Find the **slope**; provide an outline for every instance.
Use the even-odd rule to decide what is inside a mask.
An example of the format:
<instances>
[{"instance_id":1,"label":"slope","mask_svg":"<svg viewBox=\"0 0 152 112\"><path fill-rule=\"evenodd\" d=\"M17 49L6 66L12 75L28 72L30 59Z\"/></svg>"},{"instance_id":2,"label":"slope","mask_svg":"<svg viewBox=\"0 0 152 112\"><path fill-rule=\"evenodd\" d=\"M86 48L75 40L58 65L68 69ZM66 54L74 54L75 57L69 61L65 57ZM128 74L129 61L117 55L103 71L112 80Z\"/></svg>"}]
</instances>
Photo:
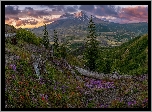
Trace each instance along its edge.
<instances>
[{"instance_id":1,"label":"slope","mask_svg":"<svg viewBox=\"0 0 152 112\"><path fill-rule=\"evenodd\" d=\"M148 35L142 35L144 36L140 36L133 39L128 42L125 43L120 46L118 46L114 48L102 48L100 53L100 57L97 61L97 70L101 72L108 73L115 71L116 71L122 74L132 74L137 75L145 73L149 72L148 71Z\"/></svg>"},{"instance_id":2,"label":"slope","mask_svg":"<svg viewBox=\"0 0 152 112\"><path fill-rule=\"evenodd\" d=\"M92 78L81 76L75 70L73 74L73 72L70 65L76 64L77 58L73 59L74 58L69 56L67 61L72 62L69 64L64 62L67 60L62 60L54 57L52 58L49 57L49 53L47 49L30 41L27 41L28 37L29 36L25 36L24 39L20 39L20 38L26 34L22 33L20 36L16 45L9 43L10 42L5 43L5 107L8 108L139 108L139 107L143 108L148 107L148 95L147 78L142 78L142 84L139 78L136 82L135 79L130 79L112 80L106 79L99 80ZM36 38L32 33L26 32L29 34L35 39ZM137 103L132 105L133 98ZM126 84L125 86L123 85L124 81ZM136 88L137 85L140 88Z\"/></svg>"}]
</instances>

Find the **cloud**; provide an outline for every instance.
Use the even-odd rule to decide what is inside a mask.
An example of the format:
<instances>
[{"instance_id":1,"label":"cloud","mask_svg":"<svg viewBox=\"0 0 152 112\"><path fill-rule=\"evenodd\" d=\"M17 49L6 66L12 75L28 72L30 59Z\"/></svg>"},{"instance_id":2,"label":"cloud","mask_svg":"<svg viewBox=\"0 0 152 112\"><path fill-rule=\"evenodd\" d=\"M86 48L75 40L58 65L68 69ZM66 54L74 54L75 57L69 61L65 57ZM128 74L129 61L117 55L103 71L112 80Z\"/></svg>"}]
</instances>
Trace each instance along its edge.
<instances>
[{"instance_id":1,"label":"cloud","mask_svg":"<svg viewBox=\"0 0 152 112\"><path fill-rule=\"evenodd\" d=\"M20 19L16 16L13 16L9 18L16 20L18 20Z\"/></svg>"},{"instance_id":2,"label":"cloud","mask_svg":"<svg viewBox=\"0 0 152 112\"><path fill-rule=\"evenodd\" d=\"M101 17L105 17L107 20L119 23L131 23L146 22L148 21L148 7L143 6L127 7L119 7L111 5L96 5L94 10L93 13L101 18Z\"/></svg>"},{"instance_id":3,"label":"cloud","mask_svg":"<svg viewBox=\"0 0 152 112\"><path fill-rule=\"evenodd\" d=\"M20 13L20 11L16 5L16 7L14 6L6 6L5 9L5 14L8 15L18 15L16 14Z\"/></svg>"},{"instance_id":4,"label":"cloud","mask_svg":"<svg viewBox=\"0 0 152 112\"><path fill-rule=\"evenodd\" d=\"M44 10L34 10L34 9L30 7L26 7L22 12L22 14L20 15L25 16L25 15L28 16L36 18L42 18L44 16L59 15L64 13L59 11L60 10L61 10L59 7L54 9L51 9L54 11L50 11L46 9Z\"/></svg>"},{"instance_id":5,"label":"cloud","mask_svg":"<svg viewBox=\"0 0 152 112\"><path fill-rule=\"evenodd\" d=\"M64 10L67 12L76 12L78 10L74 8L75 7L69 6Z\"/></svg>"},{"instance_id":6,"label":"cloud","mask_svg":"<svg viewBox=\"0 0 152 112\"><path fill-rule=\"evenodd\" d=\"M31 7L25 7L25 10L28 11L32 11L35 10Z\"/></svg>"},{"instance_id":7,"label":"cloud","mask_svg":"<svg viewBox=\"0 0 152 112\"><path fill-rule=\"evenodd\" d=\"M73 12L77 11L78 7L79 6L74 5L76 6L64 5L41 5L41 7L46 7L52 9L52 11L58 11L66 13L67 12Z\"/></svg>"},{"instance_id":8,"label":"cloud","mask_svg":"<svg viewBox=\"0 0 152 112\"><path fill-rule=\"evenodd\" d=\"M10 19L7 17L5 17L5 20L8 21Z\"/></svg>"},{"instance_id":9,"label":"cloud","mask_svg":"<svg viewBox=\"0 0 152 112\"><path fill-rule=\"evenodd\" d=\"M29 23L30 25L34 25L38 24L38 21L30 21Z\"/></svg>"},{"instance_id":10,"label":"cloud","mask_svg":"<svg viewBox=\"0 0 152 112\"><path fill-rule=\"evenodd\" d=\"M81 5L79 8L80 10L92 12L94 9L94 5Z\"/></svg>"},{"instance_id":11,"label":"cloud","mask_svg":"<svg viewBox=\"0 0 152 112\"><path fill-rule=\"evenodd\" d=\"M9 5L5 6L5 22L8 24L14 24L16 21L16 26L24 25L28 24L32 25L36 25L39 24L39 21L46 23L49 23L59 19L57 19L57 17L66 13L77 12L75 11L81 10L91 14L100 18L104 18L106 20L117 22L125 23L128 22L143 22L148 21L148 7L146 6L138 6L122 7L111 5L41 5L37 7L39 8L34 8L34 6L25 6L21 8L22 7L12 5ZM21 18L24 18L24 20L21 20ZM56 18L52 18L53 16L56 17ZM33 19L28 19L30 18L35 18ZM20 10L21 9L23 10Z\"/></svg>"},{"instance_id":12,"label":"cloud","mask_svg":"<svg viewBox=\"0 0 152 112\"><path fill-rule=\"evenodd\" d=\"M17 22L16 20L16 25L17 27L23 25L21 24L26 25L22 20L18 20Z\"/></svg>"},{"instance_id":13,"label":"cloud","mask_svg":"<svg viewBox=\"0 0 152 112\"><path fill-rule=\"evenodd\" d=\"M76 5L74 5L73 8L78 9L78 6Z\"/></svg>"},{"instance_id":14,"label":"cloud","mask_svg":"<svg viewBox=\"0 0 152 112\"><path fill-rule=\"evenodd\" d=\"M52 11L56 11L58 10L54 8L53 10L52 8Z\"/></svg>"},{"instance_id":15,"label":"cloud","mask_svg":"<svg viewBox=\"0 0 152 112\"><path fill-rule=\"evenodd\" d=\"M40 5L40 7L44 7L53 8L57 7L54 5Z\"/></svg>"},{"instance_id":16,"label":"cloud","mask_svg":"<svg viewBox=\"0 0 152 112\"><path fill-rule=\"evenodd\" d=\"M65 6L63 5L41 5L41 7L47 7L55 11L64 11L65 10Z\"/></svg>"},{"instance_id":17,"label":"cloud","mask_svg":"<svg viewBox=\"0 0 152 112\"><path fill-rule=\"evenodd\" d=\"M23 15L34 17L36 18L44 16L50 15L50 11L42 10L34 10L34 9L30 7L26 7L22 12L22 16Z\"/></svg>"},{"instance_id":18,"label":"cloud","mask_svg":"<svg viewBox=\"0 0 152 112\"><path fill-rule=\"evenodd\" d=\"M38 24L38 21L34 19L26 19L22 20L20 19L16 21L16 25L17 27L22 25L26 26L25 25L29 24L30 25L34 25Z\"/></svg>"},{"instance_id":19,"label":"cloud","mask_svg":"<svg viewBox=\"0 0 152 112\"><path fill-rule=\"evenodd\" d=\"M124 20L132 21L147 22L148 20L148 12L147 8L149 7L137 6L136 7L132 7L122 8L120 13L119 14L119 18L123 19Z\"/></svg>"},{"instance_id":20,"label":"cloud","mask_svg":"<svg viewBox=\"0 0 152 112\"><path fill-rule=\"evenodd\" d=\"M44 18L43 23L47 23L52 22L56 19L55 18L51 19L47 18Z\"/></svg>"},{"instance_id":21,"label":"cloud","mask_svg":"<svg viewBox=\"0 0 152 112\"><path fill-rule=\"evenodd\" d=\"M96 5L96 7L94 11L95 14L101 16L115 16L116 18L117 14L118 16L117 9L115 6L111 5Z\"/></svg>"}]
</instances>

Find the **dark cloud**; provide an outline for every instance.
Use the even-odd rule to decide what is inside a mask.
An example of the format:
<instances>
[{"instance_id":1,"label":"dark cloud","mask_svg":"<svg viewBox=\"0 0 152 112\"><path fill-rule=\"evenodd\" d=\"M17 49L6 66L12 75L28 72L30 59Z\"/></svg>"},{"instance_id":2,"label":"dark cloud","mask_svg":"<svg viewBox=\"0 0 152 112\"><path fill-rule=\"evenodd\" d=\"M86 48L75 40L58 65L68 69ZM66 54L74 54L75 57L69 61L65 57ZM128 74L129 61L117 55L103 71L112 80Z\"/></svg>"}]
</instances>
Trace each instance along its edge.
<instances>
[{"instance_id":1,"label":"dark cloud","mask_svg":"<svg viewBox=\"0 0 152 112\"><path fill-rule=\"evenodd\" d=\"M40 11L35 11L35 14L38 15L39 15L43 16L51 14L48 12L50 11L42 10L38 10Z\"/></svg>"},{"instance_id":2,"label":"dark cloud","mask_svg":"<svg viewBox=\"0 0 152 112\"><path fill-rule=\"evenodd\" d=\"M96 5L96 9L94 11L95 14L101 16L112 16L117 17L118 15L117 11L118 11L116 7L112 5Z\"/></svg>"},{"instance_id":3,"label":"dark cloud","mask_svg":"<svg viewBox=\"0 0 152 112\"><path fill-rule=\"evenodd\" d=\"M65 6L63 5L41 5L41 7L47 7L56 11L64 11L65 10Z\"/></svg>"},{"instance_id":4,"label":"dark cloud","mask_svg":"<svg viewBox=\"0 0 152 112\"><path fill-rule=\"evenodd\" d=\"M52 19L48 18L44 18L43 23L48 23L52 22L56 20L58 20L58 18L54 18Z\"/></svg>"},{"instance_id":5,"label":"dark cloud","mask_svg":"<svg viewBox=\"0 0 152 112\"><path fill-rule=\"evenodd\" d=\"M25 10L28 11L32 11L35 10L31 7L25 7Z\"/></svg>"},{"instance_id":6,"label":"dark cloud","mask_svg":"<svg viewBox=\"0 0 152 112\"><path fill-rule=\"evenodd\" d=\"M73 8L78 9L78 6L76 5L74 5Z\"/></svg>"},{"instance_id":7,"label":"dark cloud","mask_svg":"<svg viewBox=\"0 0 152 112\"><path fill-rule=\"evenodd\" d=\"M44 18L43 23L48 23L53 21L53 19Z\"/></svg>"},{"instance_id":8,"label":"dark cloud","mask_svg":"<svg viewBox=\"0 0 152 112\"><path fill-rule=\"evenodd\" d=\"M66 8L62 5L60 5L55 8L59 11L64 11L65 9Z\"/></svg>"},{"instance_id":9,"label":"dark cloud","mask_svg":"<svg viewBox=\"0 0 152 112\"><path fill-rule=\"evenodd\" d=\"M33 10L33 8L27 7L29 8L26 7L24 11L23 9L22 15L25 15L37 18L40 17L50 15L50 12L45 10Z\"/></svg>"},{"instance_id":10,"label":"dark cloud","mask_svg":"<svg viewBox=\"0 0 152 112\"><path fill-rule=\"evenodd\" d=\"M18 20L17 22L16 20L16 25L17 27L22 25L26 25L25 22L21 21L23 20Z\"/></svg>"},{"instance_id":11,"label":"dark cloud","mask_svg":"<svg viewBox=\"0 0 152 112\"><path fill-rule=\"evenodd\" d=\"M147 7L139 6L135 7L132 7L122 8L120 13L119 14L119 18L123 19L124 20L133 21L137 20L135 21L140 21L140 22L144 21L148 21L148 12Z\"/></svg>"},{"instance_id":12,"label":"dark cloud","mask_svg":"<svg viewBox=\"0 0 152 112\"><path fill-rule=\"evenodd\" d=\"M57 9L52 9L52 11L57 11Z\"/></svg>"},{"instance_id":13,"label":"dark cloud","mask_svg":"<svg viewBox=\"0 0 152 112\"><path fill-rule=\"evenodd\" d=\"M18 20L20 19L16 16L13 16L9 18L16 20Z\"/></svg>"},{"instance_id":14,"label":"dark cloud","mask_svg":"<svg viewBox=\"0 0 152 112\"><path fill-rule=\"evenodd\" d=\"M55 8L57 6L53 5L41 5L41 7Z\"/></svg>"},{"instance_id":15,"label":"dark cloud","mask_svg":"<svg viewBox=\"0 0 152 112\"><path fill-rule=\"evenodd\" d=\"M53 10L51 11L56 11L69 12L73 12L77 11L78 7L77 5L72 6L68 5L41 5L41 7L47 7L51 9Z\"/></svg>"},{"instance_id":16,"label":"dark cloud","mask_svg":"<svg viewBox=\"0 0 152 112\"><path fill-rule=\"evenodd\" d=\"M21 12L20 11L18 8L19 7L12 6L6 6L5 9L5 14L12 15L16 15Z\"/></svg>"},{"instance_id":17,"label":"dark cloud","mask_svg":"<svg viewBox=\"0 0 152 112\"><path fill-rule=\"evenodd\" d=\"M68 6L65 11L68 12L76 12L77 11L74 7L70 6Z\"/></svg>"},{"instance_id":18,"label":"dark cloud","mask_svg":"<svg viewBox=\"0 0 152 112\"><path fill-rule=\"evenodd\" d=\"M39 22L35 20L34 21L30 21L29 24L31 25L35 25Z\"/></svg>"},{"instance_id":19,"label":"dark cloud","mask_svg":"<svg viewBox=\"0 0 152 112\"><path fill-rule=\"evenodd\" d=\"M94 5L82 5L78 8L81 10L87 11L91 11L91 13L94 9Z\"/></svg>"}]
</instances>

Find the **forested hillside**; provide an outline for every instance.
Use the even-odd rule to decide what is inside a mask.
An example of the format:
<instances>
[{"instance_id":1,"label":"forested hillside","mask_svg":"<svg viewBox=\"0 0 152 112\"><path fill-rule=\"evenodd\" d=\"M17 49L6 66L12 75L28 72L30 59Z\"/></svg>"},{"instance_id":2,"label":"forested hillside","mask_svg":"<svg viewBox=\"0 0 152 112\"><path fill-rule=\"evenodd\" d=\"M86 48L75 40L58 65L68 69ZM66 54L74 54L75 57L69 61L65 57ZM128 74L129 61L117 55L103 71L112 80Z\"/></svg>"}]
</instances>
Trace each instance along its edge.
<instances>
[{"instance_id":1,"label":"forested hillside","mask_svg":"<svg viewBox=\"0 0 152 112\"><path fill-rule=\"evenodd\" d=\"M143 74L148 72L148 35L143 35L145 36L140 36L133 39L128 42L125 43L120 46L119 46L112 48L101 48L100 56L98 60L97 61L97 70L101 72L110 73L114 71L116 71L120 73L121 74L125 74L136 75Z\"/></svg>"}]
</instances>

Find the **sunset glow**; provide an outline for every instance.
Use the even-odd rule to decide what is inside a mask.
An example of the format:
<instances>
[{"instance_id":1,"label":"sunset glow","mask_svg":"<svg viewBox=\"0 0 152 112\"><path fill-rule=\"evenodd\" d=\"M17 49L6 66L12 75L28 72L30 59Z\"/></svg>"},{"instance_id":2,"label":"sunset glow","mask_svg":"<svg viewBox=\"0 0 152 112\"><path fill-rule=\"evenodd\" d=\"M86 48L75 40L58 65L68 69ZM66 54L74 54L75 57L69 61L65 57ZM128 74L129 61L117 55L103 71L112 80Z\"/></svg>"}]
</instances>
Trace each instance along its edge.
<instances>
[{"instance_id":1,"label":"sunset glow","mask_svg":"<svg viewBox=\"0 0 152 112\"><path fill-rule=\"evenodd\" d=\"M17 28L21 27L24 28L32 28L41 26L45 24L49 24L56 20L60 18L60 16L64 14L65 13L74 13L80 11L84 11L97 17L111 22L122 23L127 23L148 22L148 6L146 5L121 5L117 5L113 6L109 5L57 5L28 5L6 5L5 8L5 24L7 24L15 26Z\"/></svg>"}]
</instances>

